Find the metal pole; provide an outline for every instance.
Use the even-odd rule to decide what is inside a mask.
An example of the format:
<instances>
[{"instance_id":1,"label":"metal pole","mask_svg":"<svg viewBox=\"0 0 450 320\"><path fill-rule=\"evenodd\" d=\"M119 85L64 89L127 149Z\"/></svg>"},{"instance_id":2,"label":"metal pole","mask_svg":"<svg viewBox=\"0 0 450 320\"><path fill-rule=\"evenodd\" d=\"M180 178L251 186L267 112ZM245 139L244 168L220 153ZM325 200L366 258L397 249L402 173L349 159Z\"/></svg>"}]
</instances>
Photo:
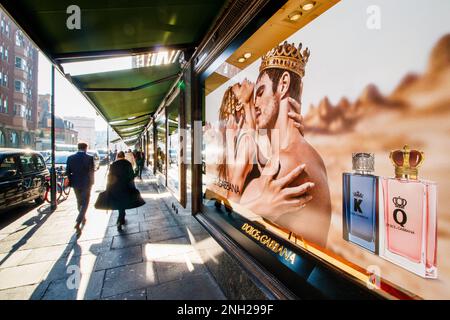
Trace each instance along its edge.
<instances>
[{"instance_id":1,"label":"metal pole","mask_svg":"<svg viewBox=\"0 0 450 320\"><path fill-rule=\"evenodd\" d=\"M106 156L108 161L107 162L108 167L111 161L110 154L109 134L109 125L107 125L107 154Z\"/></svg>"},{"instance_id":2,"label":"metal pole","mask_svg":"<svg viewBox=\"0 0 450 320\"><path fill-rule=\"evenodd\" d=\"M56 67L52 66L51 75L51 168L50 172L51 176L51 210L55 210L57 208L56 193L56 182L55 159L55 150L56 152L55 143L55 68Z\"/></svg>"}]
</instances>

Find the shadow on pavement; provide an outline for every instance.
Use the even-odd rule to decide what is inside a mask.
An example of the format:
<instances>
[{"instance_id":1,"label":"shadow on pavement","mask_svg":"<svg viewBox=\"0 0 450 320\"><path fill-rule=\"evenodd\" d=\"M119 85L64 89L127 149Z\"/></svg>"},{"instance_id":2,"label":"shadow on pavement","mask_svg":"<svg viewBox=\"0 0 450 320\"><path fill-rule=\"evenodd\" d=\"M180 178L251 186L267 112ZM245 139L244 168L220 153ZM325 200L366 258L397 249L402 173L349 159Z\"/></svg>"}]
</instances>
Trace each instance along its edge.
<instances>
[{"instance_id":1,"label":"shadow on pavement","mask_svg":"<svg viewBox=\"0 0 450 320\"><path fill-rule=\"evenodd\" d=\"M38 215L32 217L26 221L22 224L23 228L18 229L13 233L16 233L31 227L31 228L18 242L13 245L11 249L5 257L0 261L0 266L9 259L13 253L17 251L28 242L28 241L39 229L47 220L53 212L50 207L50 205L46 205L38 208Z\"/></svg>"}]
</instances>

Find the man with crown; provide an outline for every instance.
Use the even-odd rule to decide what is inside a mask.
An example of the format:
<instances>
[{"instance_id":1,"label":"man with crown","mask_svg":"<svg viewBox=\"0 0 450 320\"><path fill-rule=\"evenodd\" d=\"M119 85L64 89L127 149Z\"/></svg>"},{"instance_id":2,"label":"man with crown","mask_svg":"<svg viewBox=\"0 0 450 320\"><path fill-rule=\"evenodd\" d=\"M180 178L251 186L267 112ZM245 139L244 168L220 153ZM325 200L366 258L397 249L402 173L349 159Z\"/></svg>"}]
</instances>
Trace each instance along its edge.
<instances>
[{"instance_id":1,"label":"man with crown","mask_svg":"<svg viewBox=\"0 0 450 320\"><path fill-rule=\"evenodd\" d=\"M317 152L306 140L298 129L295 119L292 115L300 111L300 103L303 85L302 80L310 53L308 49L301 51L301 43L298 48L293 44L285 43L271 50L263 57L257 82L255 86L254 114L257 131L257 163L260 168L260 176L251 180L244 190L240 200L241 204L281 227L287 228L303 239L325 247L327 240L331 216L331 203L326 170L323 160ZM291 205L288 211L276 210L266 206L260 209L259 204L268 202L256 199L275 199L284 192L289 192L293 195L292 200L295 210ZM289 181L288 188L280 191L278 195L270 190L266 185L274 179L281 179L285 177L296 177ZM307 204L303 201L295 200L295 194L305 194L305 187L309 195ZM297 170L301 170L301 174L291 174ZM301 164L305 166L298 169ZM299 204L296 208L294 202Z\"/></svg>"}]
</instances>

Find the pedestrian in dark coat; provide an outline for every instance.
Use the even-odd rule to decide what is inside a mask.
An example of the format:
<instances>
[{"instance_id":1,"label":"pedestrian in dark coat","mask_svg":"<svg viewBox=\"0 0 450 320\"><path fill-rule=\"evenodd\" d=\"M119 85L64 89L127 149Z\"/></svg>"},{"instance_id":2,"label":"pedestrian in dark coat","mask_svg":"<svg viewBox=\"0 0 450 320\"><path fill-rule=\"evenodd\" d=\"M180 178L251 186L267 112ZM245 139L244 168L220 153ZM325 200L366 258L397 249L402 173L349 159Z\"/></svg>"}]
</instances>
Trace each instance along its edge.
<instances>
[{"instance_id":1,"label":"pedestrian in dark coat","mask_svg":"<svg viewBox=\"0 0 450 320\"><path fill-rule=\"evenodd\" d=\"M81 234L81 224L85 225L87 221L85 217L89 204L92 185L94 184L94 176L95 172L94 165L94 158L87 154L87 144L82 142L78 144L78 152L75 154L68 157L66 167L66 174L69 180L69 184L74 190L76 196L78 209L79 213L76 220L75 230L78 236Z\"/></svg>"},{"instance_id":2,"label":"pedestrian in dark coat","mask_svg":"<svg viewBox=\"0 0 450 320\"><path fill-rule=\"evenodd\" d=\"M117 222L118 231L122 229L122 225L126 223L125 219L126 209L130 209L139 207L145 204L145 202L142 198L134 183L134 172L131 163L125 159L125 155L122 151L117 154L117 160L110 165L107 181L106 191L100 194L95 205L96 209L104 209L119 210L119 216Z\"/></svg>"},{"instance_id":3,"label":"pedestrian in dark coat","mask_svg":"<svg viewBox=\"0 0 450 320\"><path fill-rule=\"evenodd\" d=\"M137 175L142 181L142 174L145 163L145 156L143 152L139 150L136 153L136 157L137 173L136 177Z\"/></svg>"}]
</instances>

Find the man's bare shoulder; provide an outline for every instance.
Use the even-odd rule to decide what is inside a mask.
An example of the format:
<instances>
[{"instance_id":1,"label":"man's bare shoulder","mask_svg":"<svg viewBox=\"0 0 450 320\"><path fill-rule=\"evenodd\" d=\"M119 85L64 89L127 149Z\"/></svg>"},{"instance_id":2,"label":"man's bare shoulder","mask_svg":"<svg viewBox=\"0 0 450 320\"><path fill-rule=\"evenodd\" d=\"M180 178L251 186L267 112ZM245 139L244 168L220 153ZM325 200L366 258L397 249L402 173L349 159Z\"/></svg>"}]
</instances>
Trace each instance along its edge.
<instances>
[{"instance_id":1,"label":"man's bare shoulder","mask_svg":"<svg viewBox=\"0 0 450 320\"><path fill-rule=\"evenodd\" d=\"M309 172L311 176L316 177L320 177L326 180L327 178L326 168L324 162L322 158L315 148L311 145L304 139L293 144L287 149L279 154L283 165L283 158L286 163L285 164L289 169L293 169L300 164L306 164L307 168L306 172Z\"/></svg>"}]
</instances>

